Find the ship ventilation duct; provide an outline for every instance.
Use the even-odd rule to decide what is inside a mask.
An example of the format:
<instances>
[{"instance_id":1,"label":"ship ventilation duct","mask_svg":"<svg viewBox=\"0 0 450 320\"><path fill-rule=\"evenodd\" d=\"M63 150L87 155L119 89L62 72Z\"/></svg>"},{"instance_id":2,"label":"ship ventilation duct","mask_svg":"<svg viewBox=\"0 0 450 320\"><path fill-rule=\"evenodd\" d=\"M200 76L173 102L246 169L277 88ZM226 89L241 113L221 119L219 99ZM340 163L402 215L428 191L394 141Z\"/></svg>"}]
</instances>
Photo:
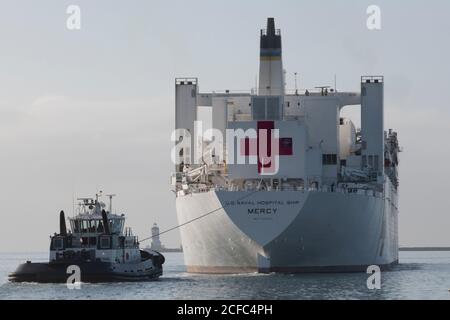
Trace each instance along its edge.
<instances>
[{"instance_id":1,"label":"ship ventilation duct","mask_svg":"<svg viewBox=\"0 0 450 320\"><path fill-rule=\"evenodd\" d=\"M67 236L67 232L65 219L65 215L64 211L60 211L60 235L63 236Z\"/></svg>"},{"instance_id":2,"label":"ship ventilation duct","mask_svg":"<svg viewBox=\"0 0 450 320\"><path fill-rule=\"evenodd\" d=\"M110 227L108 222L107 215L105 210L102 210L102 217L104 228L105 234L110 234Z\"/></svg>"}]
</instances>

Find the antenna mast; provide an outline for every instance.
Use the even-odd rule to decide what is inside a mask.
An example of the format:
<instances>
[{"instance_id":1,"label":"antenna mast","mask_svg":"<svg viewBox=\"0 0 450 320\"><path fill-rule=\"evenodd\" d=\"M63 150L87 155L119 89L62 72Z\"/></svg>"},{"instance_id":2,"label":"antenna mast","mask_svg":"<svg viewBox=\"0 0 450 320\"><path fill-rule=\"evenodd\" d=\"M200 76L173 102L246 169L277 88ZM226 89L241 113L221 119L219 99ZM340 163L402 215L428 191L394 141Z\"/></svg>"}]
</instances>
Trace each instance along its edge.
<instances>
[{"instance_id":1,"label":"antenna mast","mask_svg":"<svg viewBox=\"0 0 450 320\"><path fill-rule=\"evenodd\" d=\"M298 95L298 91L297 80L297 72L294 73L295 87L295 94Z\"/></svg>"},{"instance_id":2,"label":"antenna mast","mask_svg":"<svg viewBox=\"0 0 450 320\"><path fill-rule=\"evenodd\" d=\"M109 197L109 213L112 214L112 198L116 196L116 194L109 194L105 196Z\"/></svg>"}]
</instances>

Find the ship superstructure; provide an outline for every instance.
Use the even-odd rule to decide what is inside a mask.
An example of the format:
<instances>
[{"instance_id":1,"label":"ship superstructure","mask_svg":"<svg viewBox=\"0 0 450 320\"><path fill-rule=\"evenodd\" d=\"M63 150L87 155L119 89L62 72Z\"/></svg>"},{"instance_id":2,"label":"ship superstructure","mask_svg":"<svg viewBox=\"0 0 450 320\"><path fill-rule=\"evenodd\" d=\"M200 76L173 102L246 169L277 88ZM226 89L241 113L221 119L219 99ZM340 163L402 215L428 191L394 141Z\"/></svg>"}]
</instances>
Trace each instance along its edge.
<instances>
[{"instance_id":1,"label":"ship superstructure","mask_svg":"<svg viewBox=\"0 0 450 320\"><path fill-rule=\"evenodd\" d=\"M187 269L192 272L212 272L283 271L288 272L342 270L346 271L361 270L371 264L386 266L398 261L398 149L397 132L384 130L383 94L384 78L380 76L362 76L360 92L337 92L335 88L319 87L314 90L286 92L282 58L281 31L275 28L274 18L268 18L266 29L260 32L260 55L259 86L248 93L216 92L200 92L197 78L177 78L175 83L176 95L176 124L174 158L177 163L172 182L177 196L176 205L179 222L185 224L180 230ZM361 112L361 129L357 129L351 120L342 116L342 108L359 104ZM210 107L212 112L212 130L205 134L196 112L201 107Z\"/></svg>"}]
</instances>

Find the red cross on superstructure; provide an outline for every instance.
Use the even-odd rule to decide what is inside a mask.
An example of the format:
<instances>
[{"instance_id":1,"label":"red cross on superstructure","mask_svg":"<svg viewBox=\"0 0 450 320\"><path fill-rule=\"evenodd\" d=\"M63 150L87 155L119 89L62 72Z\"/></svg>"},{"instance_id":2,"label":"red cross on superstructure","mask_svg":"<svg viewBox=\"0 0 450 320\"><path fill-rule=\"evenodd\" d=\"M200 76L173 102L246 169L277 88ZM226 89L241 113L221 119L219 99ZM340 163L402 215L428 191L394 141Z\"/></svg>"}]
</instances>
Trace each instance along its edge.
<instances>
[{"instance_id":1,"label":"red cross on superstructure","mask_svg":"<svg viewBox=\"0 0 450 320\"><path fill-rule=\"evenodd\" d=\"M275 160L276 156L288 156L293 155L293 145L291 137L283 138L275 138L272 133L274 129L274 121L257 121L257 138L245 138L240 144L240 154L244 156L257 156L258 172L259 174L264 173L266 174L275 173L276 167ZM270 136L270 140L266 138Z\"/></svg>"}]
</instances>

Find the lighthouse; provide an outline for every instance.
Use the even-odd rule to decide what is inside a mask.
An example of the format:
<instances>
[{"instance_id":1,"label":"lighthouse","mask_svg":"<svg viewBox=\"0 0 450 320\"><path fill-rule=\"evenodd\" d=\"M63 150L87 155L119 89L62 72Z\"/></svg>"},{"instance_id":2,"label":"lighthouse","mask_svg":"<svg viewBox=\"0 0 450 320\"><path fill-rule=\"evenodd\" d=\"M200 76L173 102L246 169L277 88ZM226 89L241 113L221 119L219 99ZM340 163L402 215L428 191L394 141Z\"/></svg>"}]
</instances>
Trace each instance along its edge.
<instances>
[{"instance_id":1,"label":"lighthouse","mask_svg":"<svg viewBox=\"0 0 450 320\"><path fill-rule=\"evenodd\" d=\"M155 222L151 230L152 237L151 248L153 250L159 250L163 249L159 236L159 228L157 224Z\"/></svg>"}]
</instances>

